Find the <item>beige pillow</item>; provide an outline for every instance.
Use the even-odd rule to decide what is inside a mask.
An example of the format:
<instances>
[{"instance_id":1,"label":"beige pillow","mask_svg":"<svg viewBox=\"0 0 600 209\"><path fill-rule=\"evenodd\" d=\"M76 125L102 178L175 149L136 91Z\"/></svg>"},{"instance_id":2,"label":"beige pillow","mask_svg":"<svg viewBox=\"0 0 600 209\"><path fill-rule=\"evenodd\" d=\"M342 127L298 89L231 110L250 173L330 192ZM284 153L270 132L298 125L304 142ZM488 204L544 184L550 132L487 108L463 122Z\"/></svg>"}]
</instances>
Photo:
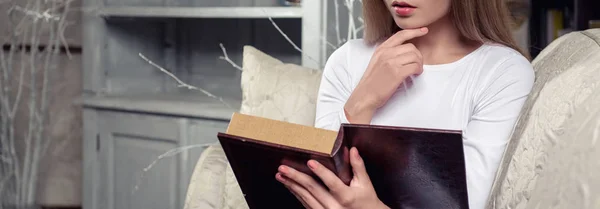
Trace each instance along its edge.
<instances>
[{"instance_id":1,"label":"beige pillow","mask_svg":"<svg viewBox=\"0 0 600 209\"><path fill-rule=\"evenodd\" d=\"M527 206L528 209L561 209L565 208L582 209L596 209L600 207L600 179L598 176L600 169L600 86L598 86L592 96L584 103L583 107L578 108L573 116L565 125L565 134L554 142L557 144L552 149L548 151L548 162L544 170L539 177L537 186L531 193L531 199Z\"/></svg>"},{"instance_id":2,"label":"beige pillow","mask_svg":"<svg viewBox=\"0 0 600 209\"><path fill-rule=\"evenodd\" d=\"M262 52L251 46L245 46L243 54L243 69L241 83L243 98L240 111L242 113L305 125L313 126L316 112L316 100L322 74L322 70L311 69L296 65L284 63Z\"/></svg>"},{"instance_id":3,"label":"beige pillow","mask_svg":"<svg viewBox=\"0 0 600 209\"><path fill-rule=\"evenodd\" d=\"M600 35L600 29L583 32L577 32L566 35L554 42L543 51L533 63L536 71L536 82L528 100L525 105L512 138L509 143L492 190L488 208L509 208L513 209L524 208L531 196L531 192L535 188L538 176L545 168L547 160L547 153L564 133L565 122L577 107L591 95L592 87L600 85L600 67L597 60L600 60L600 49L598 42Z\"/></svg>"}]
</instances>

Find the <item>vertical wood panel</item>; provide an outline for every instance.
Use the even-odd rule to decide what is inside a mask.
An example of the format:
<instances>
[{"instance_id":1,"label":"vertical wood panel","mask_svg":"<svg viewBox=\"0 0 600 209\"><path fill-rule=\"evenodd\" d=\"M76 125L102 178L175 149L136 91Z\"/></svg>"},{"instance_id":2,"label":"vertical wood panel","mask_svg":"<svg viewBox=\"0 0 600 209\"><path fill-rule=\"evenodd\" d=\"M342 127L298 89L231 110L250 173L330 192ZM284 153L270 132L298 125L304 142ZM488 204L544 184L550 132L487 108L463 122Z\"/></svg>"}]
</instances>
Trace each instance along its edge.
<instances>
[{"instance_id":1,"label":"vertical wood panel","mask_svg":"<svg viewBox=\"0 0 600 209\"><path fill-rule=\"evenodd\" d=\"M97 183L98 190L97 197L97 202L95 202L96 208L101 209L114 209L113 202L111 195L113 190L111 186L113 177L112 176L113 172L111 166L112 159L110 158L111 154L110 152L113 146L110 139L112 136L109 129L105 128L107 123L113 122L104 117L102 112L98 112L98 128L99 136L96 142L96 146L98 155L97 159L99 180Z\"/></svg>"},{"instance_id":2,"label":"vertical wood panel","mask_svg":"<svg viewBox=\"0 0 600 209\"><path fill-rule=\"evenodd\" d=\"M186 197L186 193L189 182L190 176L188 170L190 169L188 164L189 156L189 151L184 151L174 158L178 159L178 165L179 169L177 182L180 186L177 188L178 196L176 207L179 208L183 208ZM189 145L189 137L188 133L189 123L189 119L185 118L181 118L177 120L179 127L179 136L178 147L181 147Z\"/></svg>"},{"instance_id":3,"label":"vertical wood panel","mask_svg":"<svg viewBox=\"0 0 600 209\"><path fill-rule=\"evenodd\" d=\"M323 22L324 15L324 11L327 7L327 3L331 0L321 1L308 0L310 1L302 1L302 10L304 14L302 21L302 47L304 54L302 57L302 65L309 68L320 69L325 63L325 54L323 46L324 42L322 38L324 35L325 27L329 26Z\"/></svg>"},{"instance_id":4,"label":"vertical wood panel","mask_svg":"<svg viewBox=\"0 0 600 209\"><path fill-rule=\"evenodd\" d=\"M106 33L107 29L104 20L98 16L96 14L93 10L84 10L82 18L82 43L86 46L82 48L83 58L83 79L83 86L84 92L93 94L99 92L104 91L105 86L104 82L105 78L104 75L105 51ZM95 8L100 7L100 1L96 0L81 0L83 3L83 8Z\"/></svg>"},{"instance_id":5,"label":"vertical wood panel","mask_svg":"<svg viewBox=\"0 0 600 209\"><path fill-rule=\"evenodd\" d=\"M99 133L98 128L98 117L95 110L84 109L83 114L83 130L84 134L83 143L83 164L82 170L83 174L82 179L82 207L88 209L98 209L99 186L100 180L100 175L98 161L99 159L96 150L96 138Z\"/></svg>"}]
</instances>

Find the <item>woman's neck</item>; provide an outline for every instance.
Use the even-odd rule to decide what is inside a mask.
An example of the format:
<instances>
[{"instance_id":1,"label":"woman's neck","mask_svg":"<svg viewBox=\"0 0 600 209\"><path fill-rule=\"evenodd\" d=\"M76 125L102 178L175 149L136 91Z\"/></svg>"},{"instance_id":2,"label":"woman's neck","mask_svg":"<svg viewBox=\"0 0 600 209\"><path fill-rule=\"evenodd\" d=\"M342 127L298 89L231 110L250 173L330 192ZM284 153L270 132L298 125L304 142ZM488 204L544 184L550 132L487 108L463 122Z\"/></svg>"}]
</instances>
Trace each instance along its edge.
<instances>
[{"instance_id":1,"label":"woman's neck","mask_svg":"<svg viewBox=\"0 0 600 209\"><path fill-rule=\"evenodd\" d=\"M456 61L462 58L480 46L480 44L466 41L463 39L458 30L453 24L449 17L445 17L432 24L427 26L429 31L427 35L412 40L409 42L413 43L422 54L424 64L429 65L444 64Z\"/></svg>"}]
</instances>

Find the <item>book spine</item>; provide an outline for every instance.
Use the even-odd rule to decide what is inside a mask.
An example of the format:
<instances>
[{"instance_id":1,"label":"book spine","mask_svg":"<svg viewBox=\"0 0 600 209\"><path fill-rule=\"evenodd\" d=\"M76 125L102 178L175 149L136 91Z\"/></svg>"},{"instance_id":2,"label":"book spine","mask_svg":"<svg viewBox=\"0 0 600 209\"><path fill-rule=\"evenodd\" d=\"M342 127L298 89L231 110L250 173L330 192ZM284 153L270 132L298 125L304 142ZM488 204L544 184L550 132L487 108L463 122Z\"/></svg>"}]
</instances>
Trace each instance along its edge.
<instances>
[{"instance_id":1,"label":"book spine","mask_svg":"<svg viewBox=\"0 0 600 209\"><path fill-rule=\"evenodd\" d=\"M349 155L350 145L344 134L344 126L342 125L339 130L338 135L335 146L334 145L333 157L332 157L337 176L346 184L349 185L353 177L352 168L351 168Z\"/></svg>"},{"instance_id":2,"label":"book spine","mask_svg":"<svg viewBox=\"0 0 600 209\"><path fill-rule=\"evenodd\" d=\"M333 160L337 176L347 185L349 185L353 177L352 169L350 164L349 153L349 148L348 146L344 146L340 148L340 150L333 156Z\"/></svg>"}]
</instances>

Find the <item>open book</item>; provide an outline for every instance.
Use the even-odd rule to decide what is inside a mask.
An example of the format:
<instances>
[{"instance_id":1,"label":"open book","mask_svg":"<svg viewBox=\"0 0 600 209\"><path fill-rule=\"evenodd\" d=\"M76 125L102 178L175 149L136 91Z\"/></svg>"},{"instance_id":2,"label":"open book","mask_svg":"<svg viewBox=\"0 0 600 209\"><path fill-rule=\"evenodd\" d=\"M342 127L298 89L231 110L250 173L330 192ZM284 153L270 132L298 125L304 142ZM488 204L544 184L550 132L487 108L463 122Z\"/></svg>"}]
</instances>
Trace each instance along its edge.
<instances>
[{"instance_id":1,"label":"open book","mask_svg":"<svg viewBox=\"0 0 600 209\"><path fill-rule=\"evenodd\" d=\"M356 147L364 161L368 173L379 198L389 207L395 208L468 208L468 200L462 138L461 132L452 130L440 130L353 124L342 124L338 132L237 113L234 113L226 133L218 133L218 137L250 209L277 208L303 208L300 202L275 177L279 165L284 164L310 175L320 182L318 177L311 172L305 163L310 159L315 159L339 176L348 185L353 176L349 161L349 151L351 147Z\"/></svg>"}]
</instances>

